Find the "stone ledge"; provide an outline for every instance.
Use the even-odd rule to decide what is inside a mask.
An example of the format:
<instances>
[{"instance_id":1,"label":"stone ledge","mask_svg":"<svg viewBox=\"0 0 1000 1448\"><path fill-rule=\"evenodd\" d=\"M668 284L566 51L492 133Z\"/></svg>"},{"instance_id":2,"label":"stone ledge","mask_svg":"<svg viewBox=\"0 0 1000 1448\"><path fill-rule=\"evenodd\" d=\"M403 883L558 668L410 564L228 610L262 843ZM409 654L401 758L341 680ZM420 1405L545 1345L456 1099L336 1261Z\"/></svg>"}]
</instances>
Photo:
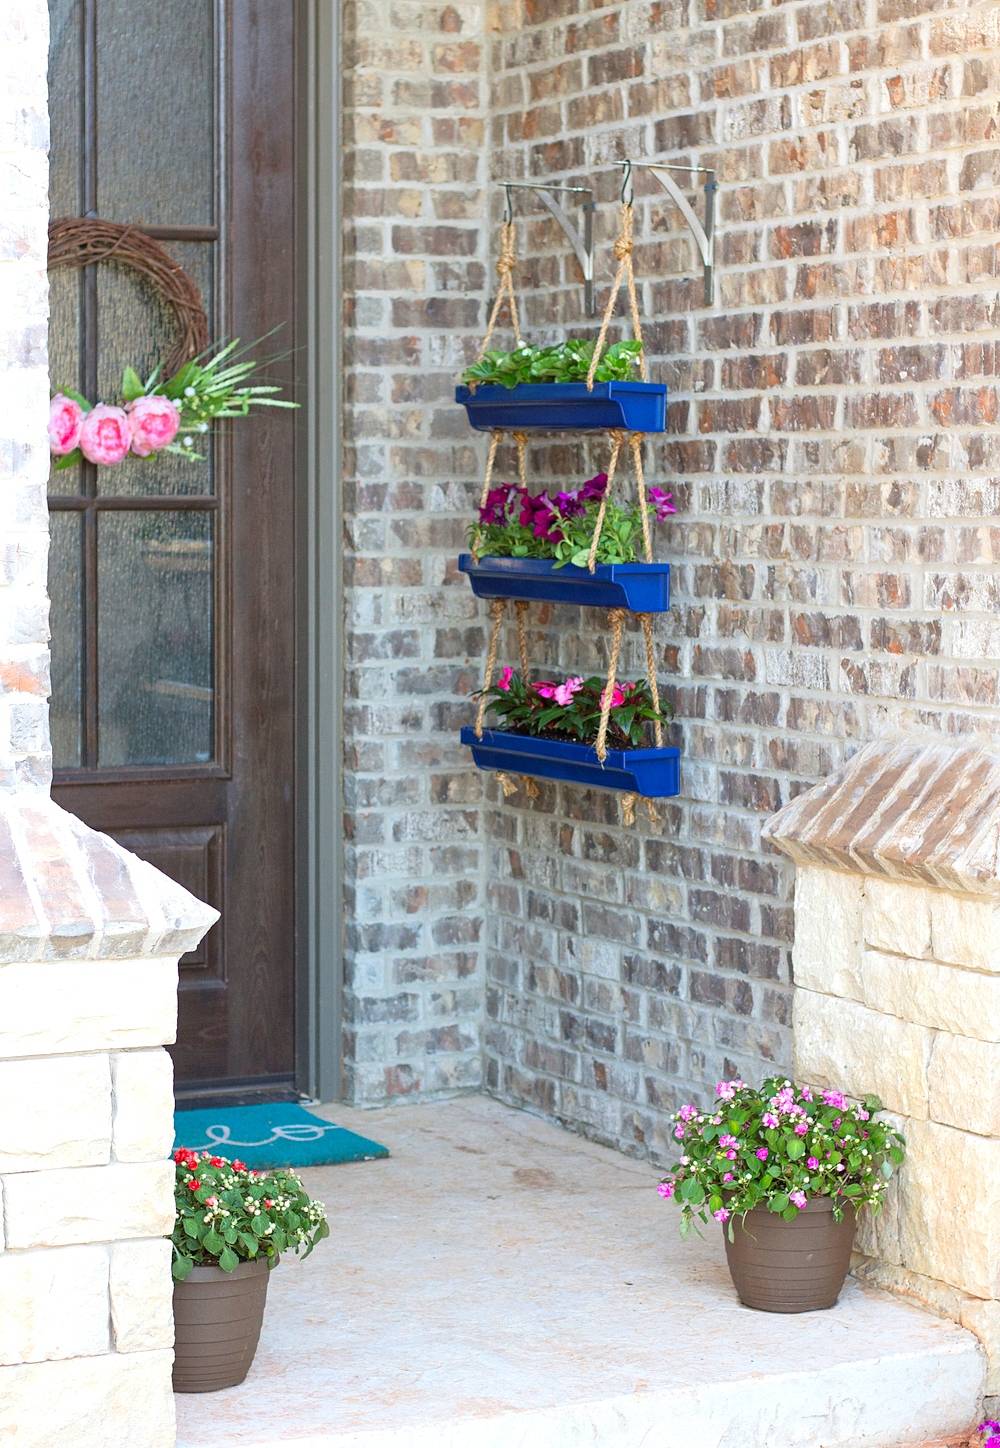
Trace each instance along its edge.
<instances>
[{"instance_id":1,"label":"stone ledge","mask_svg":"<svg viewBox=\"0 0 1000 1448\"><path fill-rule=\"evenodd\" d=\"M95 831L38 792L0 795L0 962L182 955L197 945L219 913L105 835Z\"/></svg>"},{"instance_id":2,"label":"stone ledge","mask_svg":"<svg viewBox=\"0 0 1000 1448\"><path fill-rule=\"evenodd\" d=\"M802 865L818 865L966 893L1000 897L1000 755L978 745L893 739L877 741L860 750L843 768L778 811L763 825L763 838Z\"/></svg>"}]
</instances>

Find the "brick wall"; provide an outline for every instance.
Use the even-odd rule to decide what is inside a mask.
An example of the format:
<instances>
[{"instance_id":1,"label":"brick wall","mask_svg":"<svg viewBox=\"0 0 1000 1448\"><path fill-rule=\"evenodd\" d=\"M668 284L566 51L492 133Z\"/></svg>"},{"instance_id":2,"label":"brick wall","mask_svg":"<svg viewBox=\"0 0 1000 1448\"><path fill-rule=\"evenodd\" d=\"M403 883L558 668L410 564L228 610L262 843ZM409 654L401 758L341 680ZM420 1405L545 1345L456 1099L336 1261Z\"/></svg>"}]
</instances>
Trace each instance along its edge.
<instances>
[{"instance_id":1,"label":"brick wall","mask_svg":"<svg viewBox=\"0 0 1000 1448\"><path fill-rule=\"evenodd\" d=\"M45 492L49 468L46 428L48 411L47 326L48 117L46 89L48 18L45 0L25 0L0 12L0 78L5 99L0 125L0 190L5 202L0 234L0 389L4 402L0 431L0 788L47 788L50 775L47 703L48 675L46 572L48 532Z\"/></svg>"},{"instance_id":2,"label":"brick wall","mask_svg":"<svg viewBox=\"0 0 1000 1448\"><path fill-rule=\"evenodd\" d=\"M350 1098L371 1100L478 1085L481 1078L481 784L454 741L485 643L480 611L454 576L454 559L463 538L481 450L449 403L457 373L480 328L490 238L483 227L487 92L482 77L485 12L478 0L442 5L406 0L360 0L345 10L345 367L347 451L345 465L347 667L345 690L345 760L347 857L346 1090Z\"/></svg>"},{"instance_id":3,"label":"brick wall","mask_svg":"<svg viewBox=\"0 0 1000 1448\"><path fill-rule=\"evenodd\" d=\"M413 4L352 11L348 47L348 432L349 595L348 768L352 930L349 993L352 1089L359 1098L476 1083L482 966L486 968L486 1086L629 1149L661 1151L664 1112L729 1069L751 1075L790 1065L790 868L760 843L762 819L806 784L826 775L863 739L901 729L994 734L1000 654L998 492L996 239L1000 209L996 104L1000 13L994 5L933 0L636 0L601 7L582 0L507 0L445 7ZM533 806L484 788L452 744L481 661L484 615L451 570L485 452L449 403L453 374L481 328L496 242L480 222L500 201L485 190L488 175L593 183L598 194L599 295L609 280L618 180L609 165L623 153L716 166L720 179L718 301L706 310L692 244L648 177L637 176L637 255L653 374L671 385L670 438L647 445L649 478L674 487L682 512L659 536L674 566L675 608L657 632L685 754L684 793L657 824L620 829L613 795L547 789ZM538 341L589 328L575 267L555 223L521 199L527 333ZM539 667L598 667L603 616L535 612L531 648ZM566 443L531 451L539 482L600 467L600 453ZM627 667L643 668L634 634Z\"/></svg>"}]
</instances>

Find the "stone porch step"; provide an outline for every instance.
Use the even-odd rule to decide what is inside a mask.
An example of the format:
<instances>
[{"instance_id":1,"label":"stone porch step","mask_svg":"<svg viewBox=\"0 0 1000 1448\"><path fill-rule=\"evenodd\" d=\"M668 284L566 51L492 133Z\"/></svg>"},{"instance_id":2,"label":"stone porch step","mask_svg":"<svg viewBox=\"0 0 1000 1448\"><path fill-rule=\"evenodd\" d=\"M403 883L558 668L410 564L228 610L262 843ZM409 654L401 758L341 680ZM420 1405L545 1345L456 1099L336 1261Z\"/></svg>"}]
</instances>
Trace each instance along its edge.
<instances>
[{"instance_id":1,"label":"stone porch step","mask_svg":"<svg viewBox=\"0 0 1000 1448\"><path fill-rule=\"evenodd\" d=\"M721 1236L679 1243L674 1210L655 1196L653 1170L481 1096L430 1105L371 1112L332 1108L324 1114L389 1144L391 1160L310 1171L306 1180L329 1208L333 1236L304 1264L288 1259L273 1276L261 1347L246 1384L211 1398L178 1397L179 1448L202 1448L209 1421L244 1448L742 1448L909 1448L962 1434L974 1422L985 1371L980 1348L968 1332L851 1280L833 1312L781 1318L740 1307L726 1271Z\"/></svg>"}]
</instances>

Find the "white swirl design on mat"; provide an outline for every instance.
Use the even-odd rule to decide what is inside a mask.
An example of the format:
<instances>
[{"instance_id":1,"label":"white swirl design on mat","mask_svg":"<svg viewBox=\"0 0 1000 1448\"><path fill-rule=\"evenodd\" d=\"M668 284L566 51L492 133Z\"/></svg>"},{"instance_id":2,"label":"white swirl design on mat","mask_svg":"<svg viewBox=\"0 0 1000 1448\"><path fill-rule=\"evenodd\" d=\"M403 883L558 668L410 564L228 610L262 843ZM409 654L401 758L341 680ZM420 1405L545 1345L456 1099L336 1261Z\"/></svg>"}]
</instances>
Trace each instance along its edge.
<instances>
[{"instance_id":1,"label":"white swirl design on mat","mask_svg":"<svg viewBox=\"0 0 1000 1448\"><path fill-rule=\"evenodd\" d=\"M318 1141L326 1132L344 1130L335 1124L322 1125L307 1123L299 1123L271 1127L272 1133L266 1140L252 1141L238 1140L233 1138L229 1127L224 1124L212 1124L205 1129L204 1136L206 1144L217 1147L226 1146L245 1148L254 1148L263 1147L283 1140L298 1143Z\"/></svg>"}]
</instances>

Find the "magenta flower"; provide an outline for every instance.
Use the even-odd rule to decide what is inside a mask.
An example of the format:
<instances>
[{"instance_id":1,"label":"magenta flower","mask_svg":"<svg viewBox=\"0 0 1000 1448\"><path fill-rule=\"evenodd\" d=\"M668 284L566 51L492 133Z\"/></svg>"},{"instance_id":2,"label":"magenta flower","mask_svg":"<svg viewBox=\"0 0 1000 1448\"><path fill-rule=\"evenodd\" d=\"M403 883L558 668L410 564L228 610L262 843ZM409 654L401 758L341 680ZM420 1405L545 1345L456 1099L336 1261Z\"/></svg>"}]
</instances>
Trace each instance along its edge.
<instances>
[{"instance_id":1,"label":"magenta flower","mask_svg":"<svg viewBox=\"0 0 1000 1448\"><path fill-rule=\"evenodd\" d=\"M834 1107L842 1110L847 1108L847 1100L845 1095L841 1092L829 1090L822 1091L822 1101L828 1106Z\"/></svg>"},{"instance_id":2,"label":"magenta flower","mask_svg":"<svg viewBox=\"0 0 1000 1448\"><path fill-rule=\"evenodd\" d=\"M555 702L564 707L568 706L572 701L573 697L583 686L583 679L579 676L571 676L561 685L557 687L554 693Z\"/></svg>"},{"instance_id":3,"label":"magenta flower","mask_svg":"<svg viewBox=\"0 0 1000 1448\"><path fill-rule=\"evenodd\" d=\"M714 1218L721 1223L724 1223L728 1221L731 1214L725 1207L716 1210L713 1213Z\"/></svg>"},{"instance_id":4,"label":"magenta flower","mask_svg":"<svg viewBox=\"0 0 1000 1448\"><path fill-rule=\"evenodd\" d=\"M495 686L502 692L508 692L514 672L513 667L507 666L502 670Z\"/></svg>"},{"instance_id":5,"label":"magenta flower","mask_svg":"<svg viewBox=\"0 0 1000 1448\"><path fill-rule=\"evenodd\" d=\"M684 1125L679 1124L675 1126L673 1133L674 1137L679 1140L684 1139L686 1132Z\"/></svg>"},{"instance_id":6,"label":"magenta flower","mask_svg":"<svg viewBox=\"0 0 1000 1448\"><path fill-rule=\"evenodd\" d=\"M796 1190L789 1193L789 1201L801 1210L806 1206L807 1201L806 1194L800 1190Z\"/></svg>"},{"instance_id":7,"label":"magenta flower","mask_svg":"<svg viewBox=\"0 0 1000 1448\"><path fill-rule=\"evenodd\" d=\"M672 1197L674 1193L674 1186L672 1182L664 1181L658 1185L657 1190L659 1196L664 1199L668 1199Z\"/></svg>"},{"instance_id":8,"label":"magenta flower","mask_svg":"<svg viewBox=\"0 0 1000 1448\"><path fill-rule=\"evenodd\" d=\"M734 1175L730 1170L722 1174L722 1181L725 1183L732 1182L734 1179Z\"/></svg>"},{"instance_id":9,"label":"magenta flower","mask_svg":"<svg viewBox=\"0 0 1000 1448\"><path fill-rule=\"evenodd\" d=\"M674 504L672 494L652 485L647 491L650 503L654 506L657 521L662 522L668 517L677 512Z\"/></svg>"},{"instance_id":10,"label":"magenta flower","mask_svg":"<svg viewBox=\"0 0 1000 1448\"><path fill-rule=\"evenodd\" d=\"M808 1134L809 1127L806 1121L799 1121L794 1128L794 1133L799 1136L803 1136Z\"/></svg>"},{"instance_id":11,"label":"magenta flower","mask_svg":"<svg viewBox=\"0 0 1000 1448\"><path fill-rule=\"evenodd\" d=\"M807 1160L807 1166L810 1171L818 1171L820 1168L820 1161L814 1156L810 1156Z\"/></svg>"},{"instance_id":12,"label":"magenta flower","mask_svg":"<svg viewBox=\"0 0 1000 1448\"><path fill-rule=\"evenodd\" d=\"M724 1149L737 1146L738 1144L736 1137L730 1134L725 1134L719 1137L718 1143L720 1148Z\"/></svg>"},{"instance_id":13,"label":"magenta flower","mask_svg":"<svg viewBox=\"0 0 1000 1448\"><path fill-rule=\"evenodd\" d=\"M624 702L626 697L621 686L616 683L611 694L611 709L615 709L621 706ZM607 685L601 694L600 707L604 709L607 693Z\"/></svg>"},{"instance_id":14,"label":"magenta flower","mask_svg":"<svg viewBox=\"0 0 1000 1448\"><path fill-rule=\"evenodd\" d=\"M546 699L554 699L557 686L553 681L542 680L536 682L531 685L532 690L540 697Z\"/></svg>"},{"instance_id":15,"label":"magenta flower","mask_svg":"<svg viewBox=\"0 0 1000 1448\"><path fill-rule=\"evenodd\" d=\"M779 1125L779 1118L774 1112L764 1112L761 1118L762 1125L768 1128L777 1128Z\"/></svg>"},{"instance_id":16,"label":"magenta flower","mask_svg":"<svg viewBox=\"0 0 1000 1448\"><path fill-rule=\"evenodd\" d=\"M756 1157L762 1161L766 1161L769 1155L769 1151L767 1147L759 1147L755 1153Z\"/></svg>"},{"instance_id":17,"label":"magenta flower","mask_svg":"<svg viewBox=\"0 0 1000 1448\"><path fill-rule=\"evenodd\" d=\"M683 1104L679 1110L678 1114L682 1121L686 1122L691 1120L697 1115L697 1111L694 1105L690 1104Z\"/></svg>"},{"instance_id":18,"label":"magenta flower","mask_svg":"<svg viewBox=\"0 0 1000 1448\"><path fill-rule=\"evenodd\" d=\"M726 1151L725 1155L728 1160L735 1160L737 1156L737 1152L734 1148L730 1148L730 1149Z\"/></svg>"},{"instance_id":19,"label":"magenta flower","mask_svg":"<svg viewBox=\"0 0 1000 1448\"><path fill-rule=\"evenodd\" d=\"M736 1089L736 1083L727 1081L720 1081L716 1087L716 1096L723 1100L730 1100L734 1097Z\"/></svg>"},{"instance_id":20,"label":"magenta flower","mask_svg":"<svg viewBox=\"0 0 1000 1448\"><path fill-rule=\"evenodd\" d=\"M801 1099L807 1102L812 1102L813 1098L813 1094L810 1088L807 1086L802 1088L800 1093Z\"/></svg>"}]
</instances>

